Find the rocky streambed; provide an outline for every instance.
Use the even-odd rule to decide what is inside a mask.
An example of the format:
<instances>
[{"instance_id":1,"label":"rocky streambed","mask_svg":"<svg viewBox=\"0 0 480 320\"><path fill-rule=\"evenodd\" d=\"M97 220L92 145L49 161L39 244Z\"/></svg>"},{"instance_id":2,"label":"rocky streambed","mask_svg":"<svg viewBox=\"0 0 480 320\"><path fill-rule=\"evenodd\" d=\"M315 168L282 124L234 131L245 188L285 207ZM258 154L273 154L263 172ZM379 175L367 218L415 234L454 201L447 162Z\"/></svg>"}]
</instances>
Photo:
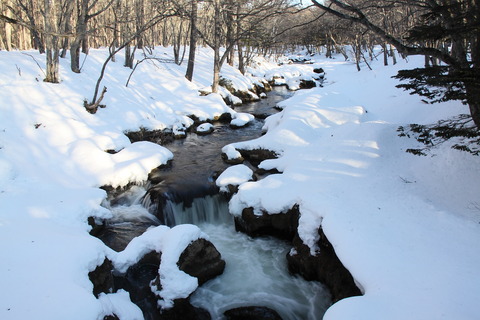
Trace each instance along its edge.
<instances>
[{"instance_id":1,"label":"rocky streambed","mask_svg":"<svg viewBox=\"0 0 480 320\"><path fill-rule=\"evenodd\" d=\"M133 238L142 234L151 226L164 225L171 227L187 224L196 224L209 237L195 240L185 247L177 262L179 269L198 279L199 288L187 298L175 300L173 308L159 310L154 290L162 287L162 279L157 275L162 254L153 251L146 254L125 272L116 272L114 267L107 261L90 275L97 294L121 289L128 291L133 302L141 308L146 319L320 319L331 303L346 297L361 294L350 274L342 265L324 234L320 229L319 253L312 256L309 248L302 243L297 232L299 213L296 205L287 214L266 212L261 215L254 214L251 208L245 209L240 217L233 218L228 211L229 193L220 193L215 181L219 174L230 165L222 160L221 148L229 143L253 139L261 135L262 119L275 111L275 104L292 94L284 87L277 87L266 99L235 108L242 112L250 112L258 116L247 128L233 128L223 121L214 121L208 135L191 131L182 139L175 139L161 132L136 132L129 135L133 140L148 140L163 144L174 153L174 159L169 165L156 169L150 174L148 184L141 186L134 186L128 190L109 190L110 197L107 206L117 214L111 221L91 222L94 227L92 233L116 251L122 251ZM258 162L275 155L267 150L241 151L246 164L255 172L254 179L260 179L267 173L257 169ZM235 188L231 186L230 191L235 193Z\"/></svg>"}]
</instances>

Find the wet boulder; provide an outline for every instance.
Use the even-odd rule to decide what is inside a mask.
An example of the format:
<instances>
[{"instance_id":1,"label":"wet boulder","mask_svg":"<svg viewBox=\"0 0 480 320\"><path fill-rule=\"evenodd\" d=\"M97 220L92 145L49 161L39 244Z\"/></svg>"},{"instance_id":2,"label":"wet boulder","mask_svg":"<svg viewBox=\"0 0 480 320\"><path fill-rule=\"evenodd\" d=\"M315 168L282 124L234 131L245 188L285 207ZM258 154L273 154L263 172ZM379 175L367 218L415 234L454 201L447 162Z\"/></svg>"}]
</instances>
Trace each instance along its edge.
<instances>
[{"instance_id":1,"label":"wet boulder","mask_svg":"<svg viewBox=\"0 0 480 320\"><path fill-rule=\"evenodd\" d=\"M132 302L139 306L145 316L154 319L157 314L158 316L157 298L151 290L150 284L157 276L161 258L161 254L154 251L151 251L136 263L128 268L125 274L120 274L115 276L115 285L116 289L123 289L128 291Z\"/></svg>"},{"instance_id":2,"label":"wet boulder","mask_svg":"<svg viewBox=\"0 0 480 320\"><path fill-rule=\"evenodd\" d=\"M297 205L295 207L284 213L274 213L272 214L264 212L260 215L255 214L253 208L247 208L242 211L242 215L238 217L235 217L235 226L237 231L243 232L253 237L267 235L275 236L282 239L291 240L295 235L297 231L299 214Z\"/></svg>"},{"instance_id":3,"label":"wet boulder","mask_svg":"<svg viewBox=\"0 0 480 320\"><path fill-rule=\"evenodd\" d=\"M224 314L227 320L247 320L245 319L252 320L282 320L279 314L274 310L266 307L254 306L250 306L248 307L241 307L225 311Z\"/></svg>"},{"instance_id":4,"label":"wet boulder","mask_svg":"<svg viewBox=\"0 0 480 320\"><path fill-rule=\"evenodd\" d=\"M223 273L225 266L225 262L221 257L221 255L215 247L210 241L201 238L190 243L180 256L179 260L177 263L179 269L192 276L196 277L200 285L210 280Z\"/></svg>"},{"instance_id":5,"label":"wet boulder","mask_svg":"<svg viewBox=\"0 0 480 320\"><path fill-rule=\"evenodd\" d=\"M173 308L166 310L162 310L159 320L210 320L211 317L208 311L204 309L192 306L188 299L176 299Z\"/></svg>"},{"instance_id":6,"label":"wet boulder","mask_svg":"<svg viewBox=\"0 0 480 320\"><path fill-rule=\"evenodd\" d=\"M98 297L100 293L108 293L112 292L114 285L112 272L113 266L112 268L112 263L109 259L105 259L102 265L96 267L96 269L92 271L88 274L89 278L93 285L93 292L96 297Z\"/></svg>"},{"instance_id":7,"label":"wet boulder","mask_svg":"<svg viewBox=\"0 0 480 320\"><path fill-rule=\"evenodd\" d=\"M299 274L307 280L315 280L324 283L329 289L332 295L332 301L334 303L344 298L361 295L361 290L357 287L353 278L349 271L343 265L337 256L333 247L323 232L321 227L319 231L320 238L318 242L319 251L312 255L310 248L302 242L297 233L293 240L293 249L287 255L287 259L289 271L294 274Z\"/></svg>"},{"instance_id":8,"label":"wet boulder","mask_svg":"<svg viewBox=\"0 0 480 320\"><path fill-rule=\"evenodd\" d=\"M259 163L265 160L270 159L274 159L278 158L278 156L276 152L266 149L259 148L257 149L248 150L244 149L238 149L238 151L244 159L248 160L252 165L257 166L259 165Z\"/></svg>"}]
</instances>

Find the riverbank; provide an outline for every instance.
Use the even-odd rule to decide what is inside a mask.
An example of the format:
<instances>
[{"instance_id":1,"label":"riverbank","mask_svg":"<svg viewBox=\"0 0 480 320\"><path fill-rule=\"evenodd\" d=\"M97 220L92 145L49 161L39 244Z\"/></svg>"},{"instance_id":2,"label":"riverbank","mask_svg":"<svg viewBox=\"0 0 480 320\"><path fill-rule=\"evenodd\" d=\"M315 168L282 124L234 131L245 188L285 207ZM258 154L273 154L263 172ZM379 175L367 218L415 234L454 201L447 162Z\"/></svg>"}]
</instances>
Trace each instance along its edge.
<instances>
[{"instance_id":1,"label":"riverbank","mask_svg":"<svg viewBox=\"0 0 480 320\"><path fill-rule=\"evenodd\" d=\"M168 149L153 143L141 142L131 143L124 133L142 128L149 130L171 130L174 134L185 132L195 121L205 121L228 113L234 119L239 114L225 104L228 93L203 96L198 93L208 91L213 67L213 55L209 50L201 49L198 53L193 84L184 79L185 67L152 59L140 64L132 75L132 70L123 67L120 56L108 66L102 84L109 89L102 103L106 106L93 115L84 110L83 101L90 99L102 64L107 55L107 50L91 50L79 75L69 72L68 59L61 59L61 84L43 83L44 57L35 52L0 52L0 84L2 91L0 99L0 250L2 257L0 264L2 291L0 299L0 318L5 319L24 319L28 318L49 319L102 319L104 315L114 312L124 319L138 319L139 310L123 292L106 295L97 299L92 293L93 285L89 279L89 273L102 264L106 257L116 261L116 255L99 240L89 235L89 218L101 220L111 218L112 212L101 205L107 193L99 187L106 185L117 187L146 180L149 172L172 158L172 154ZM235 68L225 65L221 74L238 90L252 90L260 78L244 77ZM156 57L168 58L172 50L159 48L155 53ZM200 237L196 232L180 236L185 241ZM174 285L173 296L181 290ZM131 75L128 87L124 85Z\"/></svg>"},{"instance_id":2,"label":"riverbank","mask_svg":"<svg viewBox=\"0 0 480 320\"><path fill-rule=\"evenodd\" d=\"M476 319L476 301L480 293L479 267L480 215L478 208L478 192L480 188L480 160L478 156L452 149L453 140L435 148L426 156L415 156L405 150L420 147L416 140L398 136L397 128L411 123L428 124L468 112L467 108L459 103L424 104L418 96L411 96L396 88L395 70L421 64L421 59L410 57L410 63L401 62L395 66L386 68L374 62L374 71L354 72L350 63L328 60L323 60L314 65L326 69L327 77L324 87L298 92L291 98L281 103L283 111L266 119L266 134L257 140L231 144L224 149L268 149L279 155L278 159L264 160L259 168L281 172L259 181L242 183L230 203L230 212L241 219L246 211L277 213L285 212L297 205L301 215L298 230L303 243L309 246L311 255L322 255L320 228L332 244L337 255L351 274L364 295L340 300L327 311L325 319ZM289 255L294 259L299 253L294 249Z\"/></svg>"}]
</instances>

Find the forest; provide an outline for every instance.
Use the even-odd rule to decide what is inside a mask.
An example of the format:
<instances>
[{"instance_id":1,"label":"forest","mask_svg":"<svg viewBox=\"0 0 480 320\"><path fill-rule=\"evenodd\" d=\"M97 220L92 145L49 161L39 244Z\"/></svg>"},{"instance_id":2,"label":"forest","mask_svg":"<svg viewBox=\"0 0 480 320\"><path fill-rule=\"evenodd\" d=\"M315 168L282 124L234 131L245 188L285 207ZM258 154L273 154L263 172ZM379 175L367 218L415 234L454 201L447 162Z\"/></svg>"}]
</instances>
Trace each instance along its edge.
<instances>
[{"instance_id":1,"label":"forest","mask_svg":"<svg viewBox=\"0 0 480 320\"><path fill-rule=\"evenodd\" d=\"M345 53L345 46L352 46L358 70L361 62L372 61L374 45L382 45L384 64L396 63L396 51L404 57L411 55L425 55L425 67L398 73L398 78L408 82L400 86L433 101L459 100L468 105L475 126L480 127L480 89L479 70L480 60L479 3L475 0L427 0L369 1L363 0L341 1L334 0L324 1L261 0L251 1L213 0L209 1L191 0L78 0L4 0L0 8L0 50L20 50L35 49L45 54L47 65L45 82L59 83L59 61L70 50L71 70L77 73L81 72L80 52L88 53L89 48L109 47L110 53L108 60L117 58L116 53L123 49L125 67L134 68L135 54L139 49L146 53L156 46L172 46L176 64L189 63L185 78L192 80L194 69L196 46L207 46L214 49L213 92L217 91L221 67L225 62L233 65L235 57L240 71L244 73L253 53L270 55L301 46L313 53L324 49L328 58L334 52ZM100 99L98 85L89 106L97 106Z\"/></svg>"}]
</instances>

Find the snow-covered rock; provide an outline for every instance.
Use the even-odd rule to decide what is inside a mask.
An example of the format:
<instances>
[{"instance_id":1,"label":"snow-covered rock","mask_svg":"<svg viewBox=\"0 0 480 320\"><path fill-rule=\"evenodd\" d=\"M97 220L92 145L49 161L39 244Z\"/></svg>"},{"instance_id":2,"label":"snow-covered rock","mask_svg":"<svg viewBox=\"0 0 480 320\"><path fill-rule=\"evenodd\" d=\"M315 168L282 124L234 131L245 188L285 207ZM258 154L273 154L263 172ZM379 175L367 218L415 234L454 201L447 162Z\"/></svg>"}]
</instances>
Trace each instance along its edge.
<instances>
[{"instance_id":1,"label":"snow-covered rock","mask_svg":"<svg viewBox=\"0 0 480 320\"><path fill-rule=\"evenodd\" d=\"M233 115L233 118L230 124L232 127L237 128L243 127L250 123L250 122L254 120L254 116L250 114L246 113L237 113Z\"/></svg>"},{"instance_id":2,"label":"snow-covered rock","mask_svg":"<svg viewBox=\"0 0 480 320\"><path fill-rule=\"evenodd\" d=\"M253 171L247 166L242 164L238 164L230 167L225 170L216 180L216 184L222 192L229 192L229 186L233 186L235 187L245 182L250 181L253 177Z\"/></svg>"},{"instance_id":3,"label":"snow-covered rock","mask_svg":"<svg viewBox=\"0 0 480 320\"><path fill-rule=\"evenodd\" d=\"M202 135L206 135L212 133L214 130L214 126L210 123L204 123L197 126L196 131L197 134Z\"/></svg>"}]
</instances>

